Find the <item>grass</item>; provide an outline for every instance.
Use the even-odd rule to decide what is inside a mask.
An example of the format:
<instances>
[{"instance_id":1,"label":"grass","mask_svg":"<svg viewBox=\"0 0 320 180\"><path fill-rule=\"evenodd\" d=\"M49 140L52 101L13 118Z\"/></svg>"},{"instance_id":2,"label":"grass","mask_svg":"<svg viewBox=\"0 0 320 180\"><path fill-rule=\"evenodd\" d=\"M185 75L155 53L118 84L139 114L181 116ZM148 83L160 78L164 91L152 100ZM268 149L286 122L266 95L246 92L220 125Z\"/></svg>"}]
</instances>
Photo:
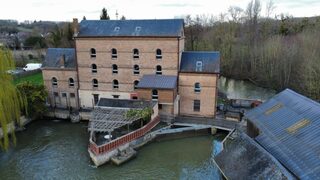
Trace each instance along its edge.
<instances>
[{"instance_id":1,"label":"grass","mask_svg":"<svg viewBox=\"0 0 320 180\"><path fill-rule=\"evenodd\" d=\"M28 81L34 84L43 84L43 77L41 72L34 74L18 78L14 80L14 84L16 84L16 85L22 82L27 81Z\"/></svg>"}]
</instances>

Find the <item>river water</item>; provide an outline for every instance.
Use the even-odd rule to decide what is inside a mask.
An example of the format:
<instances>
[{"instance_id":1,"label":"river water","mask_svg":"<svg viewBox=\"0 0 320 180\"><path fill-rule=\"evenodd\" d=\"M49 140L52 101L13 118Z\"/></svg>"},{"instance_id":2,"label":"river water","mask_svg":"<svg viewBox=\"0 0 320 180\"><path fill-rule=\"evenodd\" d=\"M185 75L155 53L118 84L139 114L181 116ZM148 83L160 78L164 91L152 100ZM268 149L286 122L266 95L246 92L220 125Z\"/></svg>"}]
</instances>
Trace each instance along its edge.
<instances>
[{"instance_id":1,"label":"river water","mask_svg":"<svg viewBox=\"0 0 320 180\"><path fill-rule=\"evenodd\" d=\"M219 91L220 91L226 94L229 99L259 99L263 101L264 101L270 98L276 94L276 91L269 89L259 87L248 81L230 79L222 76L219 80L218 85Z\"/></svg>"},{"instance_id":2,"label":"river water","mask_svg":"<svg viewBox=\"0 0 320 180\"><path fill-rule=\"evenodd\" d=\"M147 179L220 179L220 175L217 169L213 163L212 158L221 148L220 142L225 135L215 136L206 136L151 143L138 150L138 157L119 167L109 164L96 168L92 165L87 150L88 140L87 123L72 124L66 121L39 120L28 125L25 131L17 133L17 146L5 153L0 150L0 179L60 179ZM226 94L230 98L245 98L266 100L275 94L275 91L270 90L258 87L246 81L238 81L221 77L219 81L219 89Z\"/></svg>"},{"instance_id":3,"label":"river water","mask_svg":"<svg viewBox=\"0 0 320 180\"><path fill-rule=\"evenodd\" d=\"M118 167L114 165L109 164L96 168L92 165L87 150L88 140L87 123L73 124L66 121L38 120L28 125L26 130L21 132L16 133L18 141L16 147L11 149L6 153L0 151L0 179L24 179L28 180L33 179L219 179L220 175L210 158L221 148L218 144L224 136L205 136L151 143L138 150L138 157Z\"/></svg>"}]
</instances>

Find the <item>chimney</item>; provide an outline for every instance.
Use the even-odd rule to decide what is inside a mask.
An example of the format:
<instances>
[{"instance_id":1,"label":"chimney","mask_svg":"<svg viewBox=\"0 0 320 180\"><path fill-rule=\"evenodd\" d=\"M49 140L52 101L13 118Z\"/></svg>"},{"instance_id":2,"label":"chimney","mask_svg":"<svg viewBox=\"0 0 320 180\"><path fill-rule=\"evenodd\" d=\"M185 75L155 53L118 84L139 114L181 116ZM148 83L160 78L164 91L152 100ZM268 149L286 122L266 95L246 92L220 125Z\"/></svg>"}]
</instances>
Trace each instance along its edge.
<instances>
[{"instance_id":1,"label":"chimney","mask_svg":"<svg viewBox=\"0 0 320 180\"><path fill-rule=\"evenodd\" d=\"M63 54L60 59L59 62L60 68L64 68L65 66L65 54Z\"/></svg>"},{"instance_id":2,"label":"chimney","mask_svg":"<svg viewBox=\"0 0 320 180\"><path fill-rule=\"evenodd\" d=\"M78 19L77 18L73 18L73 24L72 22L73 30L73 37L77 37L79 30L79 26Z\"/></svg>"}]
</instances>

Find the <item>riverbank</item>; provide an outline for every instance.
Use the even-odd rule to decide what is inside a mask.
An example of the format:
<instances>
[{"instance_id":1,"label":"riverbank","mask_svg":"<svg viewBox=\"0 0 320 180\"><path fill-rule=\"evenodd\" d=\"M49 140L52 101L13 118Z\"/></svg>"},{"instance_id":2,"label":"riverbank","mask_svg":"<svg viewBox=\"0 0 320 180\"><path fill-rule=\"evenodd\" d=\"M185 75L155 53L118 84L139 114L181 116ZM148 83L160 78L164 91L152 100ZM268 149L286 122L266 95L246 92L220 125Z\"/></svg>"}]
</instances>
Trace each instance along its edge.
<instances>
[{"instance_id":1,"label":"riverbank","mask_svg":"<svg viewBox=\"0 0 320 180\"><path fill-rule=\"evenodd\" d=\"M15 179L46 179L50 178L65 179L130 179L191 179L219 179L220 175L211 159L215 150L214 142L219 142L223 139L224 135L194 137L175 140L157 142L151 143L140 149L137 158L119 167L109 164L97 168L93 167L87 152L87 145L89 137L87 130L87 123L83 122L75 124L66 121L54 120L38 120L29 124L24 132L17 132L17 147L11 149L6 153L0 152L0 173L2 178L6 179L10 178Z\"/></svg>"}]
</instances>

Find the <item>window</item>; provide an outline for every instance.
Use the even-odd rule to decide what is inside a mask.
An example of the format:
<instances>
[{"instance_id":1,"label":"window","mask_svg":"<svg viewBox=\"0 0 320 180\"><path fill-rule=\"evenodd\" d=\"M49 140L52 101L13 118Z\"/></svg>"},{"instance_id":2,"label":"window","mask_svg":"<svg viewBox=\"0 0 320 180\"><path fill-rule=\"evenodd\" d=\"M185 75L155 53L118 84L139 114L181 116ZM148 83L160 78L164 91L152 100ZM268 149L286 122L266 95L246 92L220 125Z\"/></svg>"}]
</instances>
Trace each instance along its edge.
<instances>
[{"instance_id":1,"label":"window","mask_svg":"<svg viewBox=\"0 0 320 180\"><path fill-rule=\"evenodd\" d=\"M70 98L75 98L75 93L70 93Z\"/></svg>"},{"instance_id":2,"label":"window","mask_svg":"<svg viewBox=\"0 0 320 180\"><path fill-rule=\"evenodd\" d=\"M133 70L133 74L136 74L134 75L140 74L139 67L138 65L134 65Z\"/></svg>"},{"instance_id":3,"label":"window","mask_svg":"<svg viewBox=\"0 0 320 180\"><path fill-rule=\"evenodd\" d=\"M196 70L197 72L201 72L203 68L203 64L202 61L197 61L196 64Z\"/></svg>"},{"instance_id":4,"label":"window","mask_svg":"<svg viewBox=\"0 0 320 180\"><path fill-rule=\"evenodd\" d=\"M114 74L118 74L118 66L115 64L113 64L112 67L112 73Z\"/></svg>"},{"instance_id":5,"label":"window","mask_svg":"<svg viewBox=\"0 0 320 180\"><path fill-rule=\"evenodd\" d=\"M162 109L162 104L158 104L158 109L162 110L160 109Z\"/></svg>"},{"instance_id":6,"label":"window","mask_svg":"<svg viewBox=\"0 0 320 180\"><path fill-rule=\"evenodd\" d=\"M121 95L112 95L114 99L119 99L119 96Z\"/></svg>"},{"instance_id":7,"label":"window","mask_svg":"<svg viewBox=\"0 0 320 180\"><path fill-rule=\"evenodd\" d=\"M111 51L112 54L111 55L112 59L116 59L117 57L117 51L114 47Z\"/></svg>"},{"instance_id":8,"label":"window","mask_svg":"<svg viewBox=\"0 0 320 180\"><path fill-rule=\"evenodd\" d=\"M199 112L200 110L200 100L194 100L193 109L195 112Z\"/></svg>"},{"instance_id":9,"label":"window","mask_svg":"<svg viewBox=\"0 0 320 180\"><path fill-rule=\"evenodd\" d=\"M59 97L59 93L58 92L54 92L54 96L57 97Z\"/></svg>"},{"instance_id":10,"label":"window","mask_svg":"<svg viewBox=\"0 0 320 180\"><path fill-rule=\"evenodd\" d=\"M136 80L134 82L134 89L137 89L137 86L139 82L140 81Z\"/></svg>"},{"instance_id":11,"label":"window","mask_svg":"<svg viewBox=\"0 0 320 180\"><path fill-rule=\"evenodd\" d=\"M133 58L135 59L139 58L139 50L137 49L133 49Z\"/></svg>"},{"instance_id":12,"label":"window","mask_svg":"<svg viewBox=\"0 0 320 180\"><path fill-rule=\"evenodd\" d=\"M57 80L54 76L51 81L52 81L52 86L54 87L58 85L58 84Z\"/></svg>"},{"instance_id":13,"label":"window","mask_svg":"<svg viewBox=\"0 0 320 180\"><path fill-rule=\"evenodd\" d=\"M90 54L91 58L95 58L96 56L96 50L93 48L90 49Z\"/></svg>"},{"instance_id":14,"label":"window","mask_svg":"<svg viewBox=\"0 0 320 180\"><path fill-rule=\"evenodd\" d=\"M196 82L198 83L195 83L194 88L194 92L198 92L197 93L201 92L201 88L200 83Z\"/></svg>"},{"instance_id":15,"label":"window","mask_svg":"<svg viewBox=\"0 0 320 180\"><path fill-rule=\"evenodd\" d=\"M97 73L97 65L96 64L92 64L91 67L92 73Z\"/></svg>"},{"instance_id":16,"label":"window","mask_svg":"<svg viewBox=\"0 0 320 180\"><path fill-rule=\"evenodd\" d=\"M159 65L157 65L156 68L156 75L162 75L162 67Z\"/></svg>"},{"instance_id":17,"label":"window","mask_svg":"<svg viewBox=\"0 0 320 180\"><path fill-rule=\"evenodd\" d=\"M74 79L73 78L69 78L69 87L74 87Z\"/></svg>"},{"instance_id":18,"label":"window","mask_svg":"<svg viewBox=\"0 0 320 180\"><path fill-rule=\"evenodd\" d=\"M152 89L152 100L158 100L158 91L154 89L153 91Z\"/></svg>"},{"instance_id":19,"label":"window","mask_svg":"<svg viewBox=\"0 0 320 180\"><path fill-rule=\"evenodd\" d=\"M97 79L93 79L92 82L93 88L97 88L98 86L98 80Z\"/></svg>"},{"instance_id":20,"label":"window","mask_svg":"<svg viewBox=\"0 0 320 180\"><path fill-rule=\"evenodd\" d=\"M157 49L156 52L156 59L162 59L162 53L161 49Z\"/></svg>"},{"instance_id":21,"label":"window","mask_svg":"<svg viewBox=\"0 0 320 180\"><path fill-rule=\"evenodd\" d=\"M113 80L113 87L114 89L118 89L119 88L119 84L118 80Z\"/></svg>"},{"instance_id":22,"label":"window","mask_svg":"<svg viewBox=\"0 0 320 180\"><path fill-rule=\"evenodd\" d=\"M61 93L62 95L62 97L66 98L67 96L67 94L65 93Z\"/></svg>"},{"instance_id":23,"label":"window","mask_svg":"<svg viewBox=\"0 0 320 180\"><path fill-rule=\"evenodd\" d=\"M99 94L93 94L93 98L94 104L95 105L98 103L99 99Z\"/></svg>"}]
</instances>

